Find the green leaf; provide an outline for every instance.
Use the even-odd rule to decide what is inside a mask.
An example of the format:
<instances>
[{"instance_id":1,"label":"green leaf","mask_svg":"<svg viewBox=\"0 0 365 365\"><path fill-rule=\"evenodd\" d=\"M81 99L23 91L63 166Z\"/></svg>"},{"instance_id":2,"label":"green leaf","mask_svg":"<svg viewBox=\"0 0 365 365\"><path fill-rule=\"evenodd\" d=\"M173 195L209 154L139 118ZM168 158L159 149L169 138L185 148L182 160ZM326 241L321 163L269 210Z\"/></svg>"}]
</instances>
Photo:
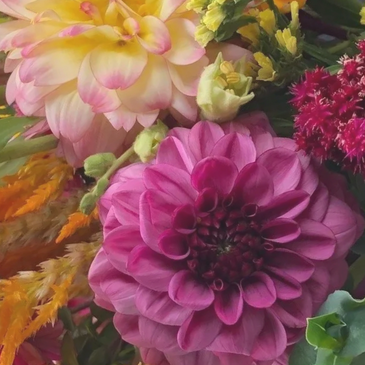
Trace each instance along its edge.
<instances>
[{"instance_id":1,"label":"green leaf","mask_svg":"<svg viewBox=\"0 0 365 365\"><path fill-rule=\"evenodd\" d=\"M309 344L304 340L302 340L296 345L291 353L289 360L289 365L314 365L316 360L317 355L317 351Z\"/></svg>"},{"instance_id":2,"label":"green leaf","mask_svg":"<svg viewBox=\"0 0 365 365\"><path fill-rule=\"evenodd\" d=\"M18 133L23 131L25 126L29 126L34 124L40 119L36 118L25 118L13 117L9 117L0 120L0 150L2 150L11 139Z\"/></svg>"},{"instance_id":3,"label":"green leaf","mask_svg":"<svg viewBox=\"0 0 365 365\"><path fill-rule=\"evenodd\" d=\"M331 23L341 26L346 26L350 27L361 28L360 19L361 2L354 0L307 0L307 5L313 10L317 13L325 20Z\"/></svg>"},{"instance_id":4,"label":"green leaf","mask_svg":"<svg viewBox=\"0 0 365 365\"><path fill-rule=\"evenodd\" d=\"M365 306L363 306L347 313L344 317L344 321L345 321L348 327L349 331L347 340L345 345L341 351L341 356L347 356L356 357L365 352L365 340L364 342L365 334Z\"/></svg>"},{"instance_id":5,"label":"green leaf","mask_svg":"<svg viewBox=\"0 0 365 365\"><path fill-rule=\"evenodd\" d=\"M92 352L91 356L90 356L88 364L91 365L104 365L107 363L107 359L109 358L106 348L101 347Z\"/></svg>"},{"instance_id":6,"label":"green leaf","mask_svg":"<svg viewBox=\"0 0 365 365\"><path fill-rule=\"evenodd\" d=\"M75 347L73 341L73 340L69 332L66 332L63 338L61 348L61 352L62 360L61 364L64 365L79 365L78 361L77 360L77 356L75 351Z\"/></svg>"},{"instance_id":7,"label":"green leaf","mask_svg":"<svg viewBox=\"0 0 365 365\"><path fill-rule=\"evenodd\" d=\"M73 332L75 328L75 325L72 318L72 315L68 307L63 307L59 309L58 313L58 317L62 322L66 330Z\"/></svg>"},{"instance_id":8,"label":"green leaf","mask_svg":"<svg viewBox=\"0 0 365 365\"><path fill-rule=\"evenodd\" d=\"M343 67L339 64L335 64L337 65L333 65L326 68L327 71L332 75L339 73L337 72Z\"/></svg>"},{"instance_id":9,"label":"green leaf","mask_svg":"<svg viewBox=\"0 0 365 365\"><path fill-rule=\"evenodd\" d=\"M93 302L90 305L91 314L100 321L103 322L113 317L113 313L98 306Z\"/></svg>"},{"instance_id":10,"label":"green leaf","mask_svg":"<svg viewBox=\"0 0 365 365\"><path fill-rule=\"evenodd\" d=\"M316 361L313 365L335 365L335 359L336 357L331 350L323 349L319 349L318 352L317 356Z\"/></svg>"},{"instance_id":11,"label":"green leaf","mask_svg":"<svg viewBox=\"0 0 365 365\"><path fill-rule=\"evenodd\" d=\"M323 48L317 46L304 41L303 44L303 51L310 56L321 62L330 66L336 65L338 60L338 57L328 52Z\"/></svg>"},{"instance_id":12,"label":"green leaf","mask_svg":"<svg viewBox=\"0 0 365 365\"><path fill-rule=\"evenodd\" d=\"M351 365L364 365L365 363L365 354L363 354L357 357L352 361Z\"/></svg>"},{"instance_id":13,"label":"green leaf","mask_svg":"<svg viewBox=\"0 0 365 365\"><path fill-rule=\"evenodd\" d=\"M16 159L2 163L0 163L0 187L1 185L2 187L3 183L1 180L3 178L6 176L12 175L16 173L19 169L19 168L23 166L28 159L28 157L22 157L17 159Z\"/></svg>"}]
</instances>

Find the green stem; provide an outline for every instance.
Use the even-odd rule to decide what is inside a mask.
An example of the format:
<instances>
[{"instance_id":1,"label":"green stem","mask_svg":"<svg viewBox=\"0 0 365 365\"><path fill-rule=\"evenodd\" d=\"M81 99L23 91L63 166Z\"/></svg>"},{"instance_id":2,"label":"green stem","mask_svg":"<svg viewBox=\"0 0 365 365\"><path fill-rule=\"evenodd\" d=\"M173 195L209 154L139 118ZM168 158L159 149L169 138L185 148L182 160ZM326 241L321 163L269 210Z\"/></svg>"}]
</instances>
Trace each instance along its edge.
<instances>
[{"instance_id":1,"label":"green stem","mask_svg":"<svg viewBox=\"0 0 365 365\"><path fill-rule=\"evenodd\" d=\"M354 288L356 288L361 282L365 277L365 255L359 257L351 266L349 271L353 279Z\"/></svg>"},{"instance_id":2,"label":"green stem","mask_svg":"<svg viewBox=\"0 0 365 365\"><path fill-rule=\"evenodd\" d=\"M334 54L345 49L350 46L353 42L354 41L348 40L341 42L334 46L327 49L328 52L332 54Z\"/></svg>"},{"instance_id":3,"label":"green stem","mask_svg":"<svg viewBox=\"0 0 365 365\"><path fill-rule=\"evenodd\" d=\"M15 141L7 145L4 149L0 151L0 162L4 162L12 160L31 155L36 153L48 151L57 147L58 143L58 139L52 135L48 135L37 138L19 142Z\"/></svg>"},{"instance_id":4,"label":"green stem","mask_svg":"<svg viewBox=\"0 0 365 365\"><path fill-rule=\"evenodd\" d=\"M104 175L103 177L109 179L119 168L133 156L134 152L134 148L133 146L130 148L119 157L108 170Z\"/></svg>"}]
</instances>

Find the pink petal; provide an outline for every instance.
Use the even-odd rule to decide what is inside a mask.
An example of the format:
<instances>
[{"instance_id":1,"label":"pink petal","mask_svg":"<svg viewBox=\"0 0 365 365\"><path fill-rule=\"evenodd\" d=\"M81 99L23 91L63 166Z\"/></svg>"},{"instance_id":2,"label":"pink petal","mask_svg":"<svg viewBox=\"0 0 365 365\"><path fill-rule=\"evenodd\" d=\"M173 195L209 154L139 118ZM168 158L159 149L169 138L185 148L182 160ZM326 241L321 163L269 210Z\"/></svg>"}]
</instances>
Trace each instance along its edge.
<instances>
[{"instance_id":1,"label":"pink petal","mask_svg":"<svg viewBox=\"0 0 365 365\"><path fill-rule=\"evenodd\" d=\"M261 236L266 240L275 242L280 243L287 243L297 239L301 232L299 225L294 221L290 219L280 219L276 219L269 222L265 224L262 228L261 232Z\"/></svg>"},{"instance_id":2,"label":"pink petal","mask_svg":"<svg viewBox=\"0 0 365 365\"><path fill-rule=\"evenodd\" d=\"M139 347L149 347L150 344L144 339L142 337L139 330L138 322L140 316L132 315L127 315L116 313L113 320L115 327L121 336L123 340L129 343Z\"/></svg>"},{"instance_id":3,"label":"pink petal","mask_svg":"<svg viewBox=\"0 0 365 365\"><path fill-rule=\"evenodd\" d=\"M296 280L301 283L307 281L312 275L314 271L314 266L312 262L304 257L298 254L286 249L275 249L275 251L271 253L269 257L266 258L265 263L266 269L270 270L271 266L272 267L279 270L284 275L288 275Z\"/></svg>"},{"instance_id":4,"label":"pink petal","mask_svg":"<svg viewBox=\"0 0 365 365\"><path fill-rule=\"evenodd\" d=\"M306 191L311 195L315 192L317 188L319 183L319 179L318 174L315 167L311 163L304 171L302 174L301 179L297 187L298 190L302 190Z\"/></svg>"},{"instance_id":5,"label":"pink petal","mask_svg":"<svg viewBox=\"0 0 365 365\"><path fill-rule=\"evenodd\" d=\"M150 189L143 193L140 199L140 229L143 240L154 250L158 252L160 251L158 244L161 234L171 227L171 215L175 208L176 208L175 203L169 195L157 190Z\"/></svg>"},{"instance_id":6,"label":"pink petal","mask_svg":"<svg viewBox=\"0 0 365 365\"><path fill-rule=\"evenodd\" d=\"M274 148L276 149L269 150L265 152L257 159L257 163L265 167L269 172L272 177L274 188L274 195L279 195L285 192L295 189L300 181L302 172L301 165L296 153L283 148Z\"/></svg>"},{"instance_id":7,"label":"pink petal","mask_svg":"<svg viewBox=\"0 0 365 365\"><path fill-rule=\"evenodd\" d=\"M174 85L182 94L189 96L196 96L198 84L200 80L200 77L204 69L208 64L208 60L206 57L202 57L197 61L188 65L177 65L169 63L168 65L171 78Z\"/></svg>"},{"instance_id":8,"label":"pink petal","mask_svg":"<svg viewBox=\"0 0 365 365\"><path fill-rule=\"evenodd\" d=\"M47 120L52 131L57 136L59 133L72 142L78 142L86 133L92 124L95 115L92 111L90 106L86 104L81 100L80 96L75 88L76 85L70 85L66 84L47 96L45 102L45 107Z\"/></svg>"},{"instance_id":9,"label":"pink petal","mask_svg":"<svg viewBox=\"0 0 365 365\"><path fill-rule=\"evenodd\" d=\"M100 45L91 52L90 57L90 63L92 71L95 77L100 84L109 89L126 89L135 83L142 73L147 63L147 52L136 42L127 42L121 46L113 43Z\"/></svg>"},{"instance_id":10,"label":"pink petal","mask_svg":"<svg viewBox=\"0 0 365 365\"><path fill-rule=\"evenodd\" d=\"M128 110L125 106L121 105L118 108L112 111L108 112L102 112L104 113L106 117L115 129L118 130L122 128L127 131L130 131L137 121L137 115L134 113Z\"/></svg>"},{"instance_id":11,"label":"pink petal","mask_svg":"<svg viewBox=\"0 0 365 365\"><path fill-rule=\"evenodd\" d=\"M118 94L122 102L129 110L138 114L148 113L155 110L166 109L170 106L172 97L172 84L167 65L163 57L149 54L147 64L139 78L128 89L122 90L118 90ZM135 58L131 57L132 67L134 67Z\"/></svg>"},{"instance_id":12,"label":"pink petal","mask_svg":"<svg viewBox=\"0 0 365 365\"><path fill-rule=\"evenodd\" d=\"M190 249L186 241L186 235L180 234L173 230L166 230L160 238L158 245L160 249L161 253L162 253L167 257L173 260L181 260L187 257L190 253Z\"/></svg>"},{"instance_id":13,"label":"pink petal","mask_svg":"<svg viewBox=\"0 0 365 365\"><path fill-rule=\"evenodd\" d=\"M249 137L241 134L235 133L229 133L219 140L213 149L211 154L214 156L220 156L225 157L229 159L234 162L238 170L239 171L248 164L253 163L256 159L256 151L255 146L252 141Z\"/></svg>"},{"instance_id":14,"label":"pink petal","mask_svg":"<svg viewBox=\"0 0 365 365\"><path fill-rule=\"evenodd\" d=\"M333 254L335 250L336 244L336 239L332 231L327 227L323 224L312 220L305 219L300 221L300 225L301 235L293 242L291 242L287 247L308 258L316 260L326 260L330 258Z\"/></svg>"},{"instance_id":15,"label":"pink petal","mask_svg":"<svg viewBox=\"0 0 365 365\"><path fill-rule=\"evenodd\" d=\"M218 317L224 324L231 325L235 324L241 316L243 308L242 290L240 286L233 285L224 291L220 292L216 292L214 304L214 308L216 313Z\"/></svg>"},{"instance_id":16,"label":"pink petal","mask_svg":"<svg viewBox=\"0 0 365 365\"><path fill-rule=\"evenodd\" d=\"M139 348L139 349L143 362L148 364L163 365L169 365L164 354L161 352L155 349L151 348Z\"/></svg>"},{"instance_id":17,"label":"pink petal","mask_svg":"<svg viewBox=\"0 0 365 365\"><path fill-rule=\"evenodd\" d=\"M190 179L190 175L186 172L178 168L165 164L159 164L146 168L144 175L144 179L146 188L159 190L169 195L181 204L192 203L198 194L191 185Z\"/></svg>"},{"instance_id":18,"label":"pink petal","mask_svg":"<svg viewBox=\"0 0 365 365\"><path fill-rule=\"evenodd\" d=\"M243 168L238 175L236 181L235 180L234 194L241 199L247 204L254 203L252 204L263 205L268 204L272 199L274 191L274 188L271 176L265 167L255 163L250 163Z\"/></svg>"},{"instance_id":19,"label":"pink petal","mask_svg":"<svg viewBox=\"0 0 365 365\"><path fill-rule=\"evenodd\" d=\"M300 298L288 301L278 301L274 304L270 310L279 320L284 326L294 328L302 328L306 327L306 320L312 316L312 304L311 297L307 291L305 291Z\"/></svg>"},{"instance_id":20,"label":"pink petal","mask_svg":"<svg viewBox=\"0 0 365 365\"><path fill-rule=\"evenodd\" d=\"M276 317L267 311L265 315L265 324L253 347L252 356L255 360L273 360L283 354L286 348L287 344L286 334L284 327Z\"/></svg>"},{"instance_id":21,"label":"pink petal","mask_svg":"<svg viewBox=\"0 0 365 365\"><path fill-rule=\"evenodd\" d=\"M145 192L145 188L142 179L136 179L135 180L127 181L118 185L118 190L113 194L112 199L112 204L115 208L115 212L117 220L123 225L128 225L132 224L135 225L139 224L139 217L140 213L139 206L141 195Z\"/></svg>"},{"instance_id":22,"label":"pink petal","mask_svg":"<svg viewBox=\"0 0 365 365\"><path fill-rule=\"evenodd\" d=\"M194 312L184 323L180 328L177 338L179 346L184 350L189 351L198 351L204 349L211 344L220 332L222 327L222 323L216 316L212 306L209 308L198 312Z\"/></svg>"},{"instance_id":23,"label":"pink petal","mask_svg":"<svg viewBox=\"0 0 365 365\"><path fill-rule=\"evenodd\" d=\"M91 105L94 111L103 112L110 112L116 110L121 104L121 102L117 95L115 91L108 89L101 84L96 80L91 68L90 61L90 54L86 56L81 65L78 77L78 90L80 94L81 99L86 103ZM117 130L116 126L112 123Z\"/></svg>"},{"instance_id":24,"label":"pink petal","mask_svg":"<svg viewBox=\"0 0 365 365\"><path fill-rule=\"evenodd\" d=\"M169 31L164 22L154 16L147 15L142 18L139 22L140 28L140 32L137 34L137 38L142 46L149 52L160 55L163 54L171 49L171 40L170 36Z\"/></svg>"},{"instance_id":25,"label":"pink petal","mask_svg":"<svg viewBox=\"0 0 365 365\"><path fill-rule=\"evenodd\" d=\"M104 239L103 246L106 256L111 264L118 270L122 272L126 273L126 265L129 255L133 248L143 243L140 232L138 226L119 226L111 231Z\"/></svg>"},{"instance_id":26,"label":"pink petal","mask_svg":"<svg viewBox=\"0 0 365 365\"><path fill-rule=\"evenodd\" d=\"M214 299L214 293L212 289L208 287L205 283L200 283L198 278L189 270L185 270L179 272L175 274L170 283L168 292L171 299L182 307L197 311L200 311L209 307L213 303Z\"/></svg>"},{"instance_id":27,"label":"pink petal","mask_svg":"<svg viewBox=\"0 0 365 365\"><path fill-rule=\"evenodd\" d=\"M190 204L186 204L175 209L172 215L172 225L174 230L180 233L185 235L190 234L194 232L196 228L197 220L196 214L194 206Z\"/></svg>"},{"instance_id":28,"label":"pink petal","mask_svg":"<svg viewBox=\"0 0 365 365\"><path fill-rule=\"evenodd\" d=\"M248 50L239 46L233 44L221 42L217 43L211 42L207 48L207 56L212 64L215 61L219 53L222 53L223 59L231 61L237 61L244 57L248 61L253 61L253 53ZM263 114L265 113L260 113Z\"/></svg>"},{"instance_id":29,"label":"pink petal","mask_svg":"<svg viewBox=\"0 0 365 365\"><path fill-rule=\"evenodd\" d=\"M332 196L331 195L329 202L327 212L322 222L326 226L331 229L334 234L336 238L337 242L335 253L335 257L339 257L346 253L354 243L356 239L357 233L357 221L355 216L353 212L347 204L340 200Z\"/></svg>"},{"instance_id":30,"label":"pink petal","mask_svg":"<svg viewBox=\"0 0 365 365\"><path fill-rule=\"evenodd\" d=\"M181 169L190 173L193 168L193 163L190 157L187 153L184 146L181 141L174 137L168 137L163 140L159 147L156 160L157 164L167 164Z\"/></svg>"},{"instance_id":31,"label":"pink petal","mask_svg":"<svg viewBox=\"0 0 365 365\"><path fill-rule=\"evenodd\" d=\"M246 303L255 308L268 308L275 302L276 298L276 292L275 287L273 282L268 275L262 272L256 272L247 279L242 283L243 294L243 298Z\"/></svg>"},{"instance_id":32,"label":"pink petal","mask_svg":"<svg viewBox=\"0 0 365 365\"><path fill-rule=\"evenodd\" d=\"M144 127L147 128L153 125L157 118L159 113L159 110L153 110L155 111L146 112L141 114L137 114L137 119L140 124Z\"/></svg>"},{"instance_id":33,"label":"pink petal","mask_svg":"<svg viewBox=\"0 0 365 365\"><path fill-rule=\"evenodd\" d=\"M263 220L269 220L277 218L288 218L292 219L296 217L304 211L310 202L310 198L307 192L298 190L294 190L282 194L273 198L270 203L263 207L259 209L258 216Z\"/></svg>"},{"instance_id":34,"label":"pink petal","mask_svg":"<svg viewBox=\"0 0 365 365\"><path fill-rule=\"evenodd\" d=\"M137 289L139 285L134 279L127 275L121 273L121 272L116 271L111 274L106 275L102 281L100 287L103 292L105 297L109 299L117 312L130 315L134 314L138 314L135 304L135 296Z\"/></svg>"},{"instance_id":35,"label":"pink petal","mask_svg":"<svg viewBox=\"0 0 365 365\"><path fill-rule=\"evenodd\" d=\"M250 355L254 344L264 325L264 311L252 308L248 305L245 305L242 315L237 323L232 326L228 326L224 325L221 331L210 346L207 348L210 350L216 352L232 353L237 354Z\"/></svg>"},{"instance_id":36,"label":"pink petal","mask_svg":"<svg viewBox=\"0 0 365 365\"><path fill-rule=\"evenodd\" d=\"M308 207L303 214L304 217L310 219L317 221L322 221L326 213L328 207L329 201L329 193L327 188L320 182L316 190L312 195L310 203Z\"/></svg>"},{"instance_id":37,"label":"pink petal","mask_svg":"<svg viewBox=\"0 0 365 365\"><path fill-rule=\"evenodd\" d=\"M182 325L185 320L191 315L192 311L178 305L170 299L167 293L163 292L158 292L150 290L142 286L139 286L136 295L135 303L137 308L143 316L165 325L174 326Z\"/></svg>"},{"instance_id":38,"label":"pink petal","mask_svg":"<svg viewBox=\"0 0 365 365\"><path fill-rule=\"evenodd\" d=\"M169 110L172 116L181 124L187 127L191 126L197 121L198 115L198 108L196 102L195 97L191 97L187 96L180 92L177 88L173 86L172 89L172 97L171 104Z\"/></svg>"},{"instance_id":39,"label":"pink petal","mask_svg":"<svg viewBox=\"0 0 365 365\"><path fill-rule=\"evenodd\" d=\"M326 299L331 290L330 286L331 280L333 277L327 265L317 266L311 278L307 281L305 285L306 285L311 296L311 299L313 303L314 310L317 310L323 303ZM345 270L341 270L341 265L334 265L337 270L341 271L342 277L347 277L346 272L347 274L347 266L345 266ZM343 279L342 278L340 284L336 283L336 289L341 287Z\"/></svg>"},{"instance_id":40,"label":"pink petal","mask_svg":"<svg viewBox=\"0 0 365 365\"><path fill-rule=\"evenodd\" d=\"M227 158L218 156L216 157L207 157L196 164L192 173L191 180L192 184L196 190L201 191L207 188L211 188L224 195L229 193L232 189L238 173L237 168L233 162Z\"/></svg>"},{"instance_id":41,"label":"pink petal","mask_svg":"<svg viewBox=\"0 0 365 365\"><path fill-rule=\"evenodd\" d=\"M161 6L159 14L159 18L164 21L168 19L184 2L184 0L164 0Z\"/></svg>"},{"instance_id":42,"label":"pink petal","mask_svg":"<svg viewBox=\"0 0 365 365\"><path fill-rule=\"evenodd\" d=\"M276 291L278 299L287 300L295 299L302 295L302 286L298 281L284 273L281 273L280 269L275 269L271 267L270 270L270 276L275 286Z\"/></svg>"},{"instance_id":43,"label":"pink petal","mask_svg":"<svg viewBox=\"0 0 365 365\"><path fill-rule=\"evenodd\" d=\"M230 353L221 353L217 352L216 354L219 358L221 362L220 365L230 365L234 364L245 365L251 365L253 364L253 360L251 356L247 356L238 354ZM260 361L259 365L263 365ZM272 365L271 363L267 365Z\"/></svg>"},{"instance_id":44,"label":"pink petal","mask_svg":"<svg viewBox=\"0 0 365 365\"><path fill-rule=\"evenodd\" d=\"M163 55L170 62L177 65L186 65L191 64L199 60L205 53L205 49L199 45L194 36L195 30L195 26L193 22L187 19L179 18L168 20L165 24L169 31L171 38L171 49Z\"/></svg>"},{"instance_id":45,"label":"pink petal","mask_svg":"<svg viewBox=\"0 0 365 365\"><path fill-rule=\"evenodd\" d=\"M153 251L148 247L141 245L134 248L129 255L127 266L127 271L132 274L135 279L141 284L152 290L159 291L168 291L169 283L174 275L179 269L175 262L168 260L163 256Z\"/></svg>"},{"instance_id":46,"label":"pink petal","mask_svg":"<svg viewBox=\"0 0 365 365\"><path fill-rule=\"evenodd\" d=\"M221 127L217 124L209 122L198 122L191 130L188 139L188 141L191 152L195 158L196 161L199 161L206 157L210 155L214 146L218 141L218 140L224 136L224 133Z\"/></svg>"},{"instance_id":47,"label":"pink petal","mask_svg":"<svg viewBox=\"0 0 365 365\"><path fill-rule=\"evenodd\" d=\"M139 320L139 330L143 339L151 345L149 346L155 348L158 350L166 352L172 352L174 353L182 351L179 348L177 342L177 334L179 327L175 326L166 326L160 323L155 322L140 315Z\"/></svg>"},{"instance_id":48,"label":"pink petal","mask_svg":"<svg viewBox=\"0 0 365 365\"><path fill-rule=\"evenodd\" d=\"M169 364L178 365L208 364L211 365L221 365L219 360L217 356L215 356L212 352L208 351L204 351L203 350L199 351L187 353L186 355L179 356L174 354L166 354L166 356L169 362Z\"/></svg>"}]
</instances>

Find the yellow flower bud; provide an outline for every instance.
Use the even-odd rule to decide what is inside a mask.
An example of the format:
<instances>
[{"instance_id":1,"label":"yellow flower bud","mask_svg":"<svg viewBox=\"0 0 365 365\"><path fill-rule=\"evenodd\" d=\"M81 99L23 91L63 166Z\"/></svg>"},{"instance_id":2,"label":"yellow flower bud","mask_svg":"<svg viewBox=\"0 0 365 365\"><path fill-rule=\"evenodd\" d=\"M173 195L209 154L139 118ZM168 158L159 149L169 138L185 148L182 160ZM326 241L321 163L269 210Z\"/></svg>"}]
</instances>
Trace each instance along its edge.
<instances>
[{"instance_id":1,"label":"yellow flower bud","mask_svg":"<svg viewBox=\"0 0 365 365\"><path fill-rule=\"evenodd\" d=\"M362 7L361 11L360 12L361 19L360 22L362 25L365 25L365 7Z\"/></svg>"},{"instance_id":2,"label":"yellow flower bud","mask_svg":"<svg viewBox=\"0 0 365 365\"><path fill-rule=\"evenodd\" d=\"M294 30L297 30L299 27L299 5L297 1L294 1L290 3L291 9L291 15L292 19L290 24L290 28Z\"/></svg>"},{"instance_id":3,"label":"yellow flower bud","mask_svg":"<svg viewBox=\"0 0 365 365\"><path fill-rule=\"evenodd\" d=\"M274 81L275 79L276 73L273 67L273 64L270 58L266 56L261 52L255 52L254 57L260 68L258 71L258 75L257 80L266 81Z\"/></svg>"},{"instance_id":4,"label":"yellow flower bud","mask_svg":"<svg viewBox=\"0 0 365 365\"><path fill-rule=\"evenodd\" d=\"M159 120L156 125L142 131L137 137L134 143L133 147L135 152L139 157L142 162L147 162L154 158L156 154L158 147L160 143L165 137L168 131L168 127Z\"/></svg>"},{"instance_id":5,"label":"yellow flower bud","mask_svg":"<svg viewBox=\"0 0 365 365\"><path fill-rule=\"evenodd\" d=\"M219 27L222 23L226 16L220 4L219 3L215 1L208 5L208 10L204 16L202 20L206 27L213 32L217 31Z\"/></svg>"},{"instance_id":6,"label":"yellow flower bud","mask_svg":"<svg viewBox=\"0 0 365 365\"><path fill-rule=\"evenodd\" d=\"M277 40L280 46L284 48L290 53L294 56L296 55L297 51L297 38L292 35L290 29L288 28L283 29L285 30L278 30L275 35L275 37Z\"/></svg>"},{"instance_id":7,"label":"yellow flower bud","mask_svg":"<svg viewBox=\"0 0 365 365\"><path fill-rule=\"evenodd\" d=\"M195 34L195 39L202 47L206 47L206 46L210 41L214 39L214 32L213 32L207 28L205 24L201 24L197 26Z\"/></svg>"},{"instance_id":8,"label":"yellow flower bud","mask_svg":"<svg viewBox=\"0 0 365 365\"><path fill-rule=\"evenodd\" d=\"M202 75L198 86L197 103L200 108L202 119L218 122L222 122L232 120L236 115L240 107L250 101L254 98L254 94L251 90L252 82L252 78L247 76L242 72L245 68L246 62L244 58L233 64L224 60L221 53L220 53L214 63L206 67Z\"/></svg>"},{"instance_id":9,"label":"yellow flower bud","mask_svg":"<svg viewBox=\"0 0 365 365\"><path fill-rule=\"evenodd\" d=\"M191 0L187 3L186 8L188 10L193 10L198 13L200 13L202 12L204 7L206 6L209 1L210 0Z\"/></svg>"},{"instance_id":10,"label":"yellow flower bud","mask_svg":"<svg viewBox=\"0 0 365 365\"><path fill-rule=\"evenodd\" d=\"M273 34L276 27L276 20L274 12L271 9L267 9L259 13L260 25L265 31L267 33L270 35L272 35Z\"/></svg>"}]
</instances>

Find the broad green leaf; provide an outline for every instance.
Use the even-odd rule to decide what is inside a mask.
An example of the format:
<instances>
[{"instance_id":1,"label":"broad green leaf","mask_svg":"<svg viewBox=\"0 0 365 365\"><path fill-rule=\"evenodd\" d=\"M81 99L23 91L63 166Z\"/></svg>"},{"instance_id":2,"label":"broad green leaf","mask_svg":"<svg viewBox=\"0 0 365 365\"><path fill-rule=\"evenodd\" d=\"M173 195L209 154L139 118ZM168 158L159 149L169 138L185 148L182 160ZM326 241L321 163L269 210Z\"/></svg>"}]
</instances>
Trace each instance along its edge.
<instances>
[{"instance_id":1,"label":"broad green leaf","mask_svg":"<svg viewBox=\"0 0 365 365\"><path fill-rule=\"evenodd\" d=\"M344 317L344 321L346 322L349 331L347 340L345 345L340 352L341 356L347 356L356 357L361 354L365 353L365 306L356 309L347 313Z\"/></svg>"},{"instance_id":2,"label":"broad green leaf","mask_svg":"<svg viewBox=\"0 0 365 365\"><path fill-rule=\"evenodd\" d=\"M313 347L309 344L303 339L296 345L290 355L289 361L289 365L314 365L316 360L317 354L317 352L314 347Z\"/></svg>"},{"instance_id":3,"label":"broad green leaf","mask_svg":"<svg viewBox=\"0 0 365 365\"><path fill-rule=\"evenodd\" d=\"M312 365L335 365L335 359L336 357L331 350L323 349L319 349L317 355L316 362Z\"/></svg>"},{"instance_id":4,"label":"broad green leaf","mask_svg":"<svg viewBox=\"0 0 365 365\"><path fill-rule=\"evenodd\" d=\"M365 354L363 354L357 357L352 361L351 365L364 365L365 363Z\"/></svg>"},{"instance_id":5,"label":"broad green leaf","mask_svg":"<svg viewBox=\"0 0 365 365\"><path fill-rule=\"evenodd\" d=\"M12 175L16 173L19 169L19 168L23 166L28 159L28 157L22 157L17 159L16 159L2 163L0 163L0 187L1 185L2 187L3 183L1 180L3 178L6 176Z\"/></svg>"},{"instance_id":6,"label":"broad green leaf","mask_svg":"<svg viewBox=\"0 0 365 365\"><path fill-rule=\"evenodd\" d=\"M66 332L63 338L61 348L61 352L62 360L61 364L64 365L79 365L76 354L74 345L73 340L69 332Z\"/></svg>"},{"instance_id":7,"label":"broad green leaf","mask_svg":"<svg viewBox=\"0 0 365 365\"><path fill-rule=\"evenodd\" d=\"M341 25L350 27L361 28L360 17L361 3L357 0L307 0L307 5L321 16L325 20L329 22L337 25Z\"/></svg>"},{"instance_id":8,"label":"broad green leaf","mask_svg":"<svg viewBox=\"0 0 365 365\"><path fill-rule=\"evenodd\" d=\"M317 317L308 319L308 323L306 333L306 338L309 344L315 347L328 349L333 350L337 350L341 347L341 343L336 339L327 333L325 326L332 324L332 320L338 320L337 314L331 314L320 317ZM325 319L328 322L324 322Z\"/></svg>"},{"instance_id":9,"label":"broad green leaf","mask_svg":"<svg viewBox=\"0 0 365 365\"><path fill-rule=\"evenodd\" d=\"M31 118L7 117L9 118L0 119L0 150L2 150L11 139L18 133L23 131L25 126L29 126L35 124L39 119L35 118Z\"/></svg>"},{"instance_id":10,"label":"broad green leaf","mask_svg":"<svg viewBox=\"0 0 365 365\"><path fill-rule=\"evenodd\" d=\"M58 313L58 317L62 322L66 330L73 332L75 328L75 325L73 321L71 312L70 312L69 308L65 307L63 307L59 309Z\"/></svg>"},{"instance_id":11,"label":"broad green leaf","mask_svg":"<svg viewBox=\"0 0 365 365\"><path fill-rule=\"evenodd\" d=\"M104 365L108 363L109 356L108 355L107 349L103 347L101 347L92 352L92 353L89 359L88 364L89 365Z\"/></svg>"}]
</instances>

